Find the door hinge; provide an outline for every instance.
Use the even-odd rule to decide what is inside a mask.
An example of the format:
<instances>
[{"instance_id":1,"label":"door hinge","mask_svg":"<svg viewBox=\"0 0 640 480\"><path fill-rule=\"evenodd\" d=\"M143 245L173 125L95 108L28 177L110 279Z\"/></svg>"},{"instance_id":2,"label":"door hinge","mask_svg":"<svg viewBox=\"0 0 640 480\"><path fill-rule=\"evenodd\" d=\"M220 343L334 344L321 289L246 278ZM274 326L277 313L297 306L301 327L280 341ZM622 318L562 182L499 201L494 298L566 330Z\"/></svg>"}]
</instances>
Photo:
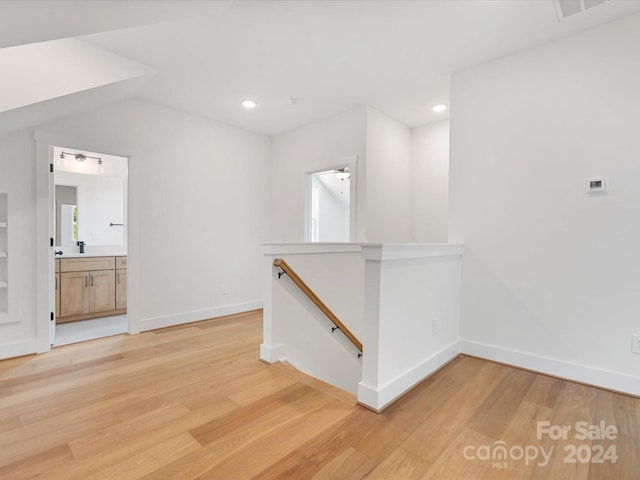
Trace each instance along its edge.
<instances>
[{"instance_id":1,"label":"door hinge","mask_svg":"<svg viewBox=\"0 0 640 480\"><path fill-rule=\"evenodd\" d=\"M54 167L53 163L50 163L49 168L49 172L52 173L54 172Z\"/></svg>"},{"instance_id":2,"label":"door hinge","mask_svg":"<svg viewBox=\"0 0 640 480\"><path fill-rule=\"evenodd\" d=\"M50 238L50 247L53 247L54 245L54 240L51 236Z\"/></svg>"},{"instance_id":3,"label":"door hinge","mask_svg":"<svg viewBox=\"0 0 640 480\"><path fill-rule=\"evenodd\" d=\"M50 321L54 321L54 312L50 312Z\"/></svg>"}]
</instances>

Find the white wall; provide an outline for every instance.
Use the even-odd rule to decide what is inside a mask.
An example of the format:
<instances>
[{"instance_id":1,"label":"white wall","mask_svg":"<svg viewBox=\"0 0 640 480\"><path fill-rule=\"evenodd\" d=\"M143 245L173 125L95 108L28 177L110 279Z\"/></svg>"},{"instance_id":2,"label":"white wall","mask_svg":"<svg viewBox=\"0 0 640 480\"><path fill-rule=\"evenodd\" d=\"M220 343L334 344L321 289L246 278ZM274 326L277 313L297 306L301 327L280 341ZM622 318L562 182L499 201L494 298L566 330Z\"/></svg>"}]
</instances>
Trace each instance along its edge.
<instances>
[{"instance_id":1,"label":"white wall","mask_svg":"<svg viewBox=\"0 0 640 480\"><path fill-rule=\"evenodd\" d=\"M409 128L397 121L372 108L367 107L366 204L366 239L370 242L407 242L411 240L411 134Z\"/></svg>"},{"instance_id":2,"label":"white wall","mask_svg":"<svg viewBox=\"0 0 640 480\"><path fill-rule=\"evenodd\" d=\"M450 241L464 241L461 333L468 352L640 395L640 356L630 352L631 334L640 332L640 221L640 136L637 129L640 106L640 64L637 47L640 43L640 16L635 16L454 75L452 79ZM586 196L583 191L584 179L596 175L609 176L610 190L607 196Z\"/></svg>"},{"instance_id":3,"label":"white wall","mask_svg":"<svg viewBox=\"0 0 640 480\"><path fill-rule=\"evenodd\" d=\"M271 176L271 240L278 242L300 242L304 240L305 172L325 170L343 164L348 157L357 156L357 170L352 174L356 179L357 201L357 238L351 241L364 238L364 198L366 173L364 161L366 154L366 108L358 107L338 115L331 117L273 138L271 154L272 163Z\"/></svg>"},{"instance_id":4,"label":"white wall","mask_svg":"<svg viewBox=\"0 0 640 480\"><path fill-rule=\"evenodd\" d=\"M449 174L449 121L446 120L411 129L411 241L418 243L446 243L448 238L448 196Z\"/></svg>"},{"instance_id":5,"label":"white wall","mask_svg":"<svg viewBox=\"0 0 640 480\"><path fill-rule=\"evenodd\" d=\"M35 290L36 258L35 254L36 244L36 215L35 156L32 136L26 131L0 137L0 193L8 193L7 258L2 260L8 262L8 315L0 315L0 358L21 354L25 349L32 352L39 349L36 339L36 313Z\"/></svg>"}]
</instances>

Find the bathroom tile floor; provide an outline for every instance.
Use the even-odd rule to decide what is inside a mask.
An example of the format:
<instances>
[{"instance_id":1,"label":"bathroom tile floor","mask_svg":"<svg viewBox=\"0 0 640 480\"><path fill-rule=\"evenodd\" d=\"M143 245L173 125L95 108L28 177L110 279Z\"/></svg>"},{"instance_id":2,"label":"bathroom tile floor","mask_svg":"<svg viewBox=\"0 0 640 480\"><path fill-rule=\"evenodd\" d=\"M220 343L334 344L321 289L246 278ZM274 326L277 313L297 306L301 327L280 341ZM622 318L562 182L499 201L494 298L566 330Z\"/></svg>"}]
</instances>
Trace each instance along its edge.
<instances>
[{"instance_id":1,"label":"bathroom tile floor","mask_svg":"<svg viewBox=\"0 0 640 480\"><path fill-rule=\"evenodd\" d=\"M64 345L72 344L94 339L126 333L128 326L127 314L119 315L93 319L66 323L56 325L56 334L54 347Z\"/></svg>"}]
</instances>

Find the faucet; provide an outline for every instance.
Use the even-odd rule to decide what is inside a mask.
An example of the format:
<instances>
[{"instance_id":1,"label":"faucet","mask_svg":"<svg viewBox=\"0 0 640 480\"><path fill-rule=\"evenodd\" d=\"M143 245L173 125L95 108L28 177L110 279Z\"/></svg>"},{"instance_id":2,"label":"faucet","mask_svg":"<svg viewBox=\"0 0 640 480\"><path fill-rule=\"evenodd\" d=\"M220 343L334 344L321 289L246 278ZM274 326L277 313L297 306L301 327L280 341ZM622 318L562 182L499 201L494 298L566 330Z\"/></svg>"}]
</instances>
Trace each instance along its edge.
<instances>
[{"instance_id":1,"label":"faucet","mask_svg":"<svg viewBox=\"0 0 640 480\"><path fill-rule=\"evenodd\" d=\"M84 253L85 242L83 241L77 241L77 245L79 246L79 253L83 254Z\"/></svg>"}]
</instances>

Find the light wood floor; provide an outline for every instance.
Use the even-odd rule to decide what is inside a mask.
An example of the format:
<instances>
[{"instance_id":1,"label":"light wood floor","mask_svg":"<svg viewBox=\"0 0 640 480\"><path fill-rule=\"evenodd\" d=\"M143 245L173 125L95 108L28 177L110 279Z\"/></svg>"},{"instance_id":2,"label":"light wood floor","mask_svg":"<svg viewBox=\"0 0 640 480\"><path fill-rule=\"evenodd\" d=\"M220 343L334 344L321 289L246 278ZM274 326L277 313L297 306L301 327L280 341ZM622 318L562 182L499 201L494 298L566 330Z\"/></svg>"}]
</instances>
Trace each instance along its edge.
<instances>
[{"instance_id":1,"label":"light wood floor","mask_svg":"<svg viewBox=\"0 0 640 480\"><path fill-rule=\"evenodd\" d=\"M112 337L54 349L51 353L0 362L0 479L12 479L202 479L236 480L263 479L524 479L619 480L640 478L640 400L467 357L457 359L379 415L355 405L355 399L282 365L269 366L257 361L261 332L261 311L240 315L131 336ZM576 440L572 431L566 440L536 439L536 421L548 421L552 425L598 424L602 421L618 429L616 440ZM615 445L617 463L563 463L574 444L582 458ZM525 448L555 448L546 466L516 458ZM502 462L480 459L496 445L507 446L509 457Z\"/></svg>"}]
</instances>

